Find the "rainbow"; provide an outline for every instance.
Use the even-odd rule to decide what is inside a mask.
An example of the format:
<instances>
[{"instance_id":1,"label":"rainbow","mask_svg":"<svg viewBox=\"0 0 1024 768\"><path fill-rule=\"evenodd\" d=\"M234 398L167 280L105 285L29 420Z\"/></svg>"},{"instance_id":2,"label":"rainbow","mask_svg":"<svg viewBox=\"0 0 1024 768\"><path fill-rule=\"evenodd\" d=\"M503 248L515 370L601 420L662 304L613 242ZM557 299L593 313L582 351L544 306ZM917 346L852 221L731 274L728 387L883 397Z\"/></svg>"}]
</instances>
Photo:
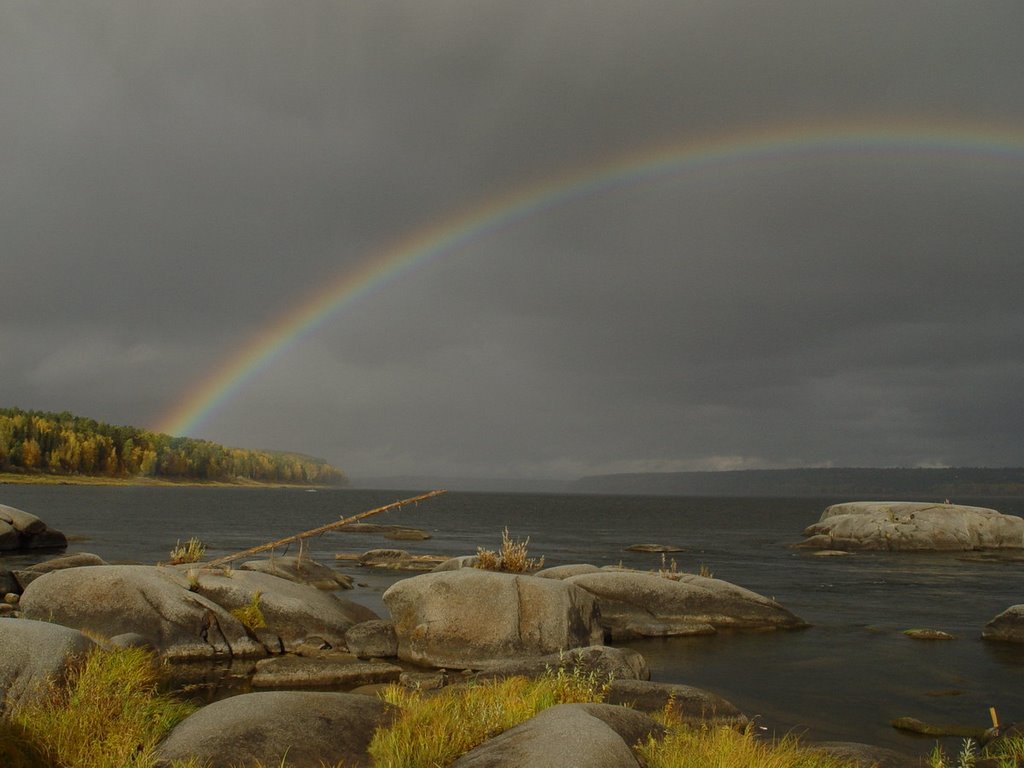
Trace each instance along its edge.
<instances>
[{"instance_id":1,"label":"rainbow","mask_svg":"<svg viewBox=\"0 0 1024 768\"><path fill-rule=\"evenodd\" d=\"M199 381L155 423L156 431L182 436L194 430L247 382L274 363L285 349L321 326L347 306L443 256L534 215L581 198L662 178L697 172L715 166L810 153L846 153L860 156L885 153L916 154L970 154L1017 161L1024 159L1024 129L975 123L900 121L846 123L812 126L786 126L735 133L642 150L561 174L516 189L413 232L342 273L268 324L215 370Z\"/></svg>"}]
</instances>

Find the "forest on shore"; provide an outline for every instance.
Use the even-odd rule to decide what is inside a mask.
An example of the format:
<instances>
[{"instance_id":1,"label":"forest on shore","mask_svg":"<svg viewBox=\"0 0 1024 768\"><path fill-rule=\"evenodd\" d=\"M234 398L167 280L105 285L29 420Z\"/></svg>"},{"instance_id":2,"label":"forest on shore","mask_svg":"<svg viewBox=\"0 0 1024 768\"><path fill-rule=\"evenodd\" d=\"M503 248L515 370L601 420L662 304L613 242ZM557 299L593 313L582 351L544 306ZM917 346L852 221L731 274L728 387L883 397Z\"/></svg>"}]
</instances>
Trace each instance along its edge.
<instances>
[{"instance_id":1,"label":"forest on shore","mask_svg":"<svg viewBox=\"0 0 1024 768\"><path fill-rule=\"evenodd\" d=\"M343 472L320 459L296 453L226 447L210 441L156 433L136 427L111 425L67 412L56 413L15 408L0 408L0 472L28 475L46 475L72 477L104 477L114 479L146 478L176 482L258 483L344 486L349 482Z\"/></svg>"}]
</instances>

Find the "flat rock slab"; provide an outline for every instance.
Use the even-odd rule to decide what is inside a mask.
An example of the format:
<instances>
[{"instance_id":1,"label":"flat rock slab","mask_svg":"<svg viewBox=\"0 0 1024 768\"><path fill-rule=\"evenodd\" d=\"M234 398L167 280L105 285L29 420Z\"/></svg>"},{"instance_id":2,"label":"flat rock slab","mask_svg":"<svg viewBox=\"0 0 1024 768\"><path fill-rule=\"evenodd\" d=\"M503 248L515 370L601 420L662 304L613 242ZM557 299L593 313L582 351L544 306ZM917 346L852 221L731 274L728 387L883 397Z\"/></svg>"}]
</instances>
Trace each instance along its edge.
<instances>
[{"instance_id":1,"label":"flat rock slab","mask_svg":"<svg viewBox=\"0 0 1024 768\"><path fill-rule=\"evenodd\" d=\"M601 679L645 681L650 679L650 670L646 659L638 652L632 649L598 645L547 655L489 662L480 665L477 676L486 678L520 676L537 677L551 671L562 669L572 672L577 670L586 674L594 673Z\"/></svg>"},{"instance_id":2,"label":"flat rock slab","mask_svg":"<svg viewBox=\"0 0 1024 768\"><path fill-rule=\"evenodd\" d=\"M249 637L242 623L214 601L193 592L185 573L170 567L123 565L77 567L46 573L30 583L21 598L20 607L25 617L54 622L106 638L129 633L139 634L165 658L183 660L208 658L257 657L266 655L266 648Z\"/></svg>"},{"instance_id":3,"label":"flat rock slab","mask_svg":"<svg viewBox=\"0 0 1024 768\"><path fill-rule=\"evenodd\" d=\"M156 768L168 768L171 761L192 759L209 768L231 768L238 765L278 766L286 757L289 768L318 768L343 762L346 767L371 766L366 750L376 728L391 721L395 711L393 707L370 696L332 692L270 691L244 694L209 704L181 722L156 750Z\"/></svg>"},{"instance_id":4,"label":"flat rock slab","mask_svg":"<svg viewBox=\"0 0 1024 768\"><path fill-rule=\"evenodd\" d=\"M1024 604L1019 604L1010 607L991 620L984 628L982 634L983 639L995 641L1024 643Z\"/></svg>"},{"instance_id":5,"label":"flat rock slab","mask_svg":"<svg viewBox=\"0 0 1024 768\"><path fill-rule=\"evenodd\" d=\"M1024 518L1000 513L992 509L961 505L920 502L851 502L829 506L818 521L804 530L805 540L796 546L814 549L849 550L878 550L955 551L1009 548L1016 549L1024 548Z\"/></svg>"},{"instance_id":6,"label":"flat rock slab","mask_svg":"<svg viewBox=\"0 0 1024 768\"><path fill-rule=\"evenodd\" d=\"M697 726L705 724L744 728L750 720L730 702L716 694L687 685L653 682L642 680L616 679L610 683L606 703L629 706L643 712L653 713L662 711L670 701L674 715L684 722Z\"/></svg>"},{"instance_id":7,"label":"flat rock slab","mask_svg":"<svg viewBox=\"0 0 1024 768\"><path fill-rule=\"evenodd\" d=\"M306 584L325 590L348 589L352 588L352 578L338 572L307 557L282 556L258 560L246 561L240 565L238 569L265 573L299 583Z\"/></svg>"},{"instance_id":8,"label":"flat rock slab","mask_svg":"<svg viewBox=\"0 0 1024 768\"><path fill-rule=\"evenodd\" d=\"M590 768L639 768L639 763L629 747L635 743L663 735L665 730L647 715L626 708L603 704L563 704L545 710L534 717L488 741L462 757L453 764L453 768L564 768L570 766L586 766Z\"/></svg>"},{"instance_id":9,"label":"flat rock slab","mask_svg":"<svg viewBox=\"0 0 1024 768\"><path fill-rule=\"evenodd\" d=\"M50 622L4 618L0 623L0 714L45 693L47 682L62 682L69 668L96 645L79 631Z\"/></svg>"},{"instance_id":10,"label":"flat rock slab","mask_svg":"<svg viewBox=\"0 0 1024 768\"><path fill-rule=\"evenodd\" d=\"M671 578L642 571L603 571L569 578L567 582L579 587L593 595L598 602L601 623L614 640L641 637L711 634L722 628L755 630L803 628L807 623L774 601L754 592L722 580L686 574Z\"/></svg>"},{"instance_id":11,"label":"flat rock slab","mask_svg":"<svg viewBox=\"0 0 1024 768\"><path fill-rule=\"evenodd\" d=\"M551 654L565 649L599 644L603 638L595 601L589 593L565 581L463 568L458 570L423 574L396 582L383 595L383 601L391 613L398 642L398 658L426 666L465 669L494 660Z\"/></svg>"},{"instance_id":12,"label":"flat rock slab","mask_svg":"<svg viewBox=\"0 0 1024 768\"><path fill-rule=\"evenodd\" d=\"M258 661L251 683L254 688L302 688L315 687L319 688L352 689L360 686L396 682L401 678L402 668L392 664L362 661L350 656L308 658L296 656L285 656Z\"/></svg>"}]
</instances>

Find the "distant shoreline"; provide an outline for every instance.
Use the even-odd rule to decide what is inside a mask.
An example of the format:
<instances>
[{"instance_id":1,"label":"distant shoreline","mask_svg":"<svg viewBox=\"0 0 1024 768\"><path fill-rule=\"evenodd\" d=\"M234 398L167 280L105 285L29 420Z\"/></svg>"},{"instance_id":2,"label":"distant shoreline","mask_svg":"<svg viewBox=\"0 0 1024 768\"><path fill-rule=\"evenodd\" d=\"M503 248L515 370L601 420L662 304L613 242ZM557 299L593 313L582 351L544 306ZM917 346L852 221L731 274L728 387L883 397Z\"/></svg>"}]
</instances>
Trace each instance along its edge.
<instances>
[{"instance_id":1,"label":"distant shoreline","mask_svg":"<svg viewBox=\"0 0 1024 768\"><path fill-rule=\"evenodd\" d=\"M135 477L125 478L100 476L0 473L0 485L65 485L111 487L185 487L274 489L279 488L302 489L332 489L346 487L326 485L281 483L265 483L242 479L235 482L188 480L174 480L146 477Z\"/></svg>"}]
</instances>

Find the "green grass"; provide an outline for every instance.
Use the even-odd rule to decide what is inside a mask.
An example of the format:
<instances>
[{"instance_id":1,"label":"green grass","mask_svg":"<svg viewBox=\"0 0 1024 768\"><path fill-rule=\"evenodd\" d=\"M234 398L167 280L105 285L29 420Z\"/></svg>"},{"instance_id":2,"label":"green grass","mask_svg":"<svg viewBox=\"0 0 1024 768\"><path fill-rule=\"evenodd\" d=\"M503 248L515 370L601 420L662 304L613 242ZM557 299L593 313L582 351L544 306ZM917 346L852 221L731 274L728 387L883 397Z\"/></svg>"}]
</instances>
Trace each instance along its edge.
<instances>
[{"instance_id":1,"label":"green grass","mask_svg":"<svg viewBox=\"0 0 1024 768\"><path fill-rule=\"evenodd\" d=\"M169 553L170 559L169 565L174 565L195 563L201 560L205 554L206 550L206 545L197 538L192 536L183 546L179 539L175 546Z\"/></svg>"},{"instance_id":2,"label":"green grass","mask_svg":"<svg viewBox=\"0 0 1024 768\"><path fill-rule=\"evenodd\" d=\"M262 628L267 626L265 618L261 608L261 592L256 591L248 605L233 609L229 612L250 630Z\"/></svg>"},{"instance_id":3,"label":"green grass","mask_svg":"<svg viewBox=\"0 0 1024 768\"><path fill-rule=\"evenodd\" d=\"M194 710L194 706L158 692L158 668L152 655L143 649L129 648L91 652L79 667L71 672L65 685L51 685L38 700L17 708L0 729L0 755L6 768L148 768L152 762L152 751L158 741L174 726Z\"/></svg>"}]
</instances>

